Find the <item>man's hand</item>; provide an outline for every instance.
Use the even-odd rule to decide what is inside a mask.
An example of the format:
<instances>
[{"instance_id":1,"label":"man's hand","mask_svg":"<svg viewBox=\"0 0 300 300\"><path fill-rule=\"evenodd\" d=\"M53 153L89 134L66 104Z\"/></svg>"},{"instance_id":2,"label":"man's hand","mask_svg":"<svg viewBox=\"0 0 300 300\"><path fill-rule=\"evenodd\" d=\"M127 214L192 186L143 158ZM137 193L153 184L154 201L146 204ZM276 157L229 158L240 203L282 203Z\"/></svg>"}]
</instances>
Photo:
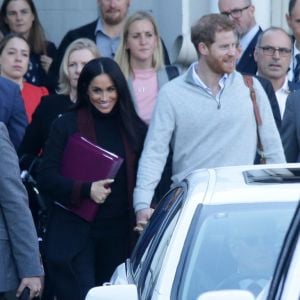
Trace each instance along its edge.
<instances>
[{"instance_id":1,"label":"man's hand","mask_svg":"<svg viewBox=\"0 0 300 300\"><path fill-rule=\"evenodd\" d=\"M155 210L151 208L148 208L140 210L136 213L136 227L134 227L134 231L136 231L140 233L144 230L145 227L148 223L154 211Z\"/></svg>"},{"instance_id":2,"label":"man's hand","mask_svg":"<svg viewBox=\"0 0 300 300\"><path fill-rule=\"evenodd\" d=\"M32 298L41 296L42 288L43 284L42 283L42 277L29 277L27 278L23 278L18 288L16 293L16 297L19 297L24 289L24 288L28 287L30 290L30 299L34 299Z\"/></svg>"}]
</instances>

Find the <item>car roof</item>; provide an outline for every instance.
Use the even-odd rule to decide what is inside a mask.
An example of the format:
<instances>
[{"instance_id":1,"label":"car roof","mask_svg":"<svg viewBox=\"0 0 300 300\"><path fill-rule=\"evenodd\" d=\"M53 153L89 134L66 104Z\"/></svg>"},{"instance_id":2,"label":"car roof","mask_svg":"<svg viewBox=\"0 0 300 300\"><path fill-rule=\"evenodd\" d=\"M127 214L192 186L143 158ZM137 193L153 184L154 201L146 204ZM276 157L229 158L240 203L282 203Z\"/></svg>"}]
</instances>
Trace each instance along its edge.
<instances>
[{"instance_id":1,"label":"car roof","mask_svg":"<svg viewBox=\"0 0 300 300\"><path fill-rule=\"evenodd\" d=\"M292 164L256 165L246 166L224 167L218 168L197 170L191 173L186 177L189 187L190 198L197 202L205 204L224 204L245 203L294 201L298 201L300 198L300 163Z\"/></svg>"}]
</instances>

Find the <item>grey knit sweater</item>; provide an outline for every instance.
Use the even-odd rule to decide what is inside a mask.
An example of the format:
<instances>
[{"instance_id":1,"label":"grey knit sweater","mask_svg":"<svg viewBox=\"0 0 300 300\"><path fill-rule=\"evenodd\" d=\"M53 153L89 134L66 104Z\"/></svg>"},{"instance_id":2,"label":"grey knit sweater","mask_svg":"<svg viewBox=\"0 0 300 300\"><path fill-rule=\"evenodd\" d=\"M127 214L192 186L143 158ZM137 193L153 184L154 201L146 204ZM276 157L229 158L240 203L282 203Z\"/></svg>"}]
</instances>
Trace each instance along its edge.
<instances>
[{"instance_id":1,"label":"grey knit sweater","mask_svg":"<svg viewBox=\"0 0 300 300\"><path fill-rule=\"evenodd\" d=\"M154 190L160 178L169 150L170 143L173 150L173 182L177 182L194 169L215 167L253 164L256 153L257 140L256 125L252 102L249 93L249 89L245 86L242 76L237 72L230 73L226 80L224 89L221 93L219 104L216 98L194 83L191 66L184 74L164 85L159 93L152 120L147 135L142 155L139 163L136 187L134 191L134 205L135 211L149 207L152 199ZM279 163L286 162L281 142L267 97L259 82L254 77L254 86L263 123L259 130L267 163Z\"/></svg>"}]
</instances>

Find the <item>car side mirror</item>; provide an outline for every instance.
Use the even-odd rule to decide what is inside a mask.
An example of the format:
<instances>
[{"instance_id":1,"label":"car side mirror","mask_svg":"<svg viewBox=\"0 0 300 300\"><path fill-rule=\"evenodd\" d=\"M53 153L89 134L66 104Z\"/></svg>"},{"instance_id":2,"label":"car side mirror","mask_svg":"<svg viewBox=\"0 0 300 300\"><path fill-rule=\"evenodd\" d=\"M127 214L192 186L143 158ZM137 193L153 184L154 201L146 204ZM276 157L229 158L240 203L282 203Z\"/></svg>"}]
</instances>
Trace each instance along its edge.
<instances>
[{"instance_id":1,"label":"car side mirror","mask_svg":"<svg viewBox=\"0 0 300 300\"><path fill-rule=\"evenodd\" d=\"M223 300L255 300L255 298L253 294L248 291L242 290L220 290L218 291L210 291L202 294L196 299L199 300L216 300L214 299Z\"/></svg>"},{"instance_id":2,"label":"car side mirror","mask_svg":"<svg viewBox=\"0 0 300 300\"><path fill-rule=\"evenodd\" d=\"M90 289L85 299L86 300L96 300L103 299L108 300L123 299L138 300L137 288L136 285L131 284L129 285L106 285L97 287Z\"/></svg>"}]
</instances>

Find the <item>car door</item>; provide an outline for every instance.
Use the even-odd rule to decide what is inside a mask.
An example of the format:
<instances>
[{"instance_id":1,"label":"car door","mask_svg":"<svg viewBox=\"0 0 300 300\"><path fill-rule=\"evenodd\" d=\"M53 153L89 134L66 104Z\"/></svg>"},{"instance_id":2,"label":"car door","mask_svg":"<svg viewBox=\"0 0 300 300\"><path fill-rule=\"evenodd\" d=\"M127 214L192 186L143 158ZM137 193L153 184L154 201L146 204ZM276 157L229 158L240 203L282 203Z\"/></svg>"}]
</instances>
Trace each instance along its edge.
<instances>
[{"instance_id":1,"label":"car door","mask_svg":"<svg viewBox=\"0 0 300 300\"><path fill-rule=\"evenodd\" d=\"M140 238L131 258L131 273L134 280L137 285L139 297L142 299L151 299L158 276L162 266L164 257L170 240L178 219L187 191L187 184L184 182L169 191L159 203L144 233Z\"/></svg>"},{"instance_id":2,"label":"car door","mask_svg":"<svg viewBox=\"0 0 300 300\"><path fill-rule=\"evenodd\" d=\"M300 202L296 211L290 227L285 239L284 245L282 249L279 257L274 275L270 286L269 293L266 299L271 300L300 300Z\"/></svg>"}]
</instances>

